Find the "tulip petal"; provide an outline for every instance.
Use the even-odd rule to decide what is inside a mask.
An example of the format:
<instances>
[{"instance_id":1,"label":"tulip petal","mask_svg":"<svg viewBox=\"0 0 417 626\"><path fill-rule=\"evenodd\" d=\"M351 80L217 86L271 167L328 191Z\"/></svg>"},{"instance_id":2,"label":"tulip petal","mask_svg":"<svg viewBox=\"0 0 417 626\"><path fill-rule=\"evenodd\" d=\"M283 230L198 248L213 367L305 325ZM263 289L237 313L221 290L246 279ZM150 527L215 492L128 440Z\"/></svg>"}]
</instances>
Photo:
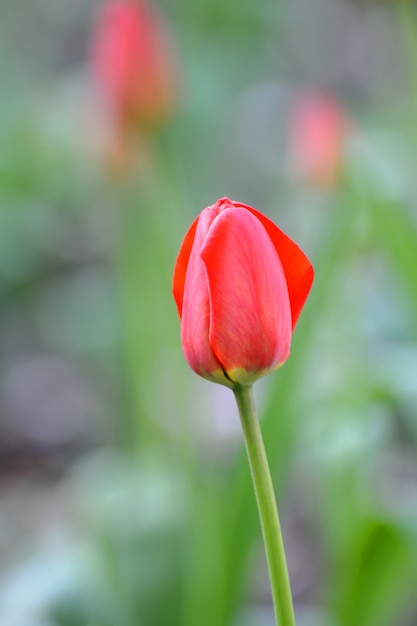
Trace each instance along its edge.
<instances>
[{"instance_id":1,"label":"tulip petal","mask_svg":"<svg viewBox=\"0 0 417 626\"><path fill-rule=\"evenodd\" d=\"M210 308L210 324L209 337L211 348L227 374L232 381L244 384L256 378L284 362L289 354L291 335L291 311L286 279L279 257L267 231L259 219L245 208L235 208L234 202L230 208L223 208L213 221L201 250L201 256L207 276Z\"/></svg>"},{"instance_id":2,"label":"tulip petal","mask_svg":"<svg viewBox=\"0 0 417 626\"><path fill-rule=\"evenodd\" d=\"M225 375L221 364L214 353L209 342L210 310L209 295L206 271L200 256L200 250L216 212L209 206L193 224L187 235L180 252L179 265L177 260L176 272L178 285L177 304L181 311L181 337L183 349L187 362L194 371L205 378L231 386Z\"/></svg>"},{"instance_id":3,"label":"tulip petal","mask_svg":"<svg viewBox=\"0 0 417 626\"><path fill-rule=\"evenodd\" d=\"M294 329L300 314L311 288L314 276L314 270L308 258L295 242L276 226L271 220L255 209L247 205L233 202L233 206L244 208L258 218L265 228L280 258L286 279L291 306L292 318L292 328Z\"/></svg>"},{"instance_id":4,"label":"tulip petal","mask_svg":"<svg viewBox=\"0 0 417 626\"><path fill-rule=\"evenodd\" d=\"M195 237L199 217L197 217L191 225L184 237L175 265L173 279L173 294L177 307L180 318L181 318L182 313L184 290L186 275L190 257Z\"/></svg>"}]
</instances>

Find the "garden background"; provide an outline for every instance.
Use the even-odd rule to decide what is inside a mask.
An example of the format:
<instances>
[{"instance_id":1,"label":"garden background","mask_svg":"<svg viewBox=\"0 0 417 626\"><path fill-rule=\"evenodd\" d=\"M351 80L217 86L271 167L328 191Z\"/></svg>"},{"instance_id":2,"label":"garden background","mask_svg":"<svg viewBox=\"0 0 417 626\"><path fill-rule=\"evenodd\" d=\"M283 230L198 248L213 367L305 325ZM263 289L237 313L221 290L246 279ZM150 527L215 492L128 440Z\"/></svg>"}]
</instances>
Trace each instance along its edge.
<instances>
[{"instance_id":1,"label":"garden background","mask_svg":"<svg viewBox=\"0 0 417 626\"><path fill-rule=\"evenodd\" d=\"M91 60L92 34L100 2L93 0L0 0L0 625L9 626L273 626L274 619L259 525L234 398L228 389L201 380L189 369L182 354L177 314L171 294L172 269L183 235L199 211L223 196L252 205L269 216L307 252L317 272L313 288L294 334L291 357L281 370L256 384L255 392L279 503L298 626L415 626L417 619L417 9L413 1L355 0L193 0L161 0L155 7L169 43L173 97L165 117L151 126L131 128L131 152L122 164L108 152L109 120L104 116Z\"/></svg>"}]
</instances>

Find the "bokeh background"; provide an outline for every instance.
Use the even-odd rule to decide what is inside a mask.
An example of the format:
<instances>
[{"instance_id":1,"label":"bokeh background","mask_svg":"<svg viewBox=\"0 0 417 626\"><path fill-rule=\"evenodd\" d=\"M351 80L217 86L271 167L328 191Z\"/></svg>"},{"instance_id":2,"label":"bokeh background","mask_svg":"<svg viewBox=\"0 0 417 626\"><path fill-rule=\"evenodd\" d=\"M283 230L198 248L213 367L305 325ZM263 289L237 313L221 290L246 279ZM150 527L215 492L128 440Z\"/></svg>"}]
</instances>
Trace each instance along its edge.
<instances>
[{"instance_id":1,"label":"bokeh background","mask_svg":"<svg viewBox=\"0 0 417 626\"><path fill-rule=\"evenodd\" d=\"M294 335L291 357L281 370L258 383L255 390L279 505L299 626L415 626L417 619L417 8L412 0L263 0L162 0L151 7L161 22L172 94L163 112L152 124L130 118L122 139L105 105L92 58L94 24L105 3L94 0L0 0L0 625L10 626L273 626L274 620L260 531L233 394L194 375L182 356L177 315L171 295L171 273L183 234L200 210L224 195L262 210L299 243L313 261L317 278Z\"/></svg>"}]
</instances>

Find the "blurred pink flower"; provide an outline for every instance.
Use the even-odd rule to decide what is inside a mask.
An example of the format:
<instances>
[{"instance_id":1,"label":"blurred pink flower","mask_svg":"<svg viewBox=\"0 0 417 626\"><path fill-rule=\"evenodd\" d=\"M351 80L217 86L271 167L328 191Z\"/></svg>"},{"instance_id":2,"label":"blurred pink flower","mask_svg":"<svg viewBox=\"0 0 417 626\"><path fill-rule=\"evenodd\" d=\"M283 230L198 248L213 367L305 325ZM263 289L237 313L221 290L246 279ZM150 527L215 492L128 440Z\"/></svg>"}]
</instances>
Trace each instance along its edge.
<instances>
[{"instance_id":1,"label":"blurred pink flower","mask_svg":"<svg viewBox=\"0 0 417 626\"><path fill-rule=\"evenodd\" d=\"M311 93L298 98L293 106L290 114L289 131L289 159L290 171L297 179L322 188L333 188L338 182L341 174L348 122L347 115L337 100L325 94L319 93Z\"/></svg>"},{"instance_id":2,"label":"blurred pink flower","mask_svg":"<svg viewBox=\"0 0 417 626\"><path fill-rule=\"evenodd\" d=\"M132 139L138 131L144 131L164 121L172 111L175 95L174 63L167 35L162 22L153 9L145 0L108 0L100 7L96 21L92 41L91 59L93 72L100 99L105 110L107 125L109 157L121 165L130 159Z\"/></svg>"}]
</instances>

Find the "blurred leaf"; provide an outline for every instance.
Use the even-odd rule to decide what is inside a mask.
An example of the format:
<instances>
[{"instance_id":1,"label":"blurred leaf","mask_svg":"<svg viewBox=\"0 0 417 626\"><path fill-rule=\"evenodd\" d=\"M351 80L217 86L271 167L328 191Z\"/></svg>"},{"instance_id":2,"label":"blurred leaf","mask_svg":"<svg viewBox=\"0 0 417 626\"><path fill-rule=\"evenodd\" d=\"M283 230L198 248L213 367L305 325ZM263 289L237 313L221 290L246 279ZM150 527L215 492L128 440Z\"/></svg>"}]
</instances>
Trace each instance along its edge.
<instances>
[{"instance_id":1,"label":"blurred leaf","mask_svg":"<svg viewBox=\"0 0 417 626\"><path fill-rule=\"evenodd\" d=\"M400 203L389 202L378 198L369 198L368 207L373 220L373 236L379 245L386 253L391 264L397 271L400 278L408 288L411 298L411 302L417 315L417 223L409 216L407 207Z\"/></svg>"},{"instance_id":2,"label":"blurred leaf","mask_svg":"<svg viewBox=\"0 0 417 626\"><path fill-rule=\"evenodd\" d=\"M364 522L360 531L358 525L356 532L356 543L347 563L339 563L346 571L339 573L342 584L339 613L342 626L389 626L397 622L407 610L410 595L415 589L414 581L417 575L416 546L411 543L406 533L399 527L387 521L370 519Z\"/></svg>"}]
</instances>

